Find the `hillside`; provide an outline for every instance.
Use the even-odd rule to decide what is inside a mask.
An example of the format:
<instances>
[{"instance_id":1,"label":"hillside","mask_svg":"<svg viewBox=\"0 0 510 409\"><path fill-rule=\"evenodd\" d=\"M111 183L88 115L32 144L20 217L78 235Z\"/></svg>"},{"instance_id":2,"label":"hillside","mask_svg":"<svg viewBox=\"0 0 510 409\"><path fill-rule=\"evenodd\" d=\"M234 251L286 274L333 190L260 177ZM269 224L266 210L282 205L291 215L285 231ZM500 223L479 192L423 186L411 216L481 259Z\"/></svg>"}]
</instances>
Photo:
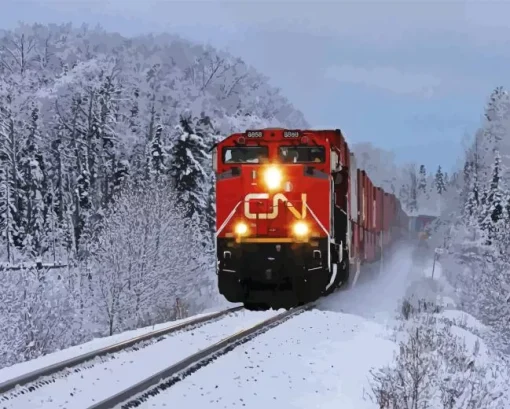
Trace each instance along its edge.
<instances>
[{"instance_id":1,"label":"hillside","mask_svg":"<svg viewBox=\"0 0 510 409\"><path fill-rule=\"evenodd\" d=\"M128 38L96 28L35 24L0 33L0 201L1 259L7 265L36 260L68 266L54 270L0 271L0 322L10 330L0 337L1 350L8 351L2 358L1 366L35 357L91 338L158 322L196 311L214 302L210 225L214 217L210 149L215 141L233 131L262 126L308 126L301 112L295 108L259 73L234 56L168 34Z\"/></svg>"},{"instance_id":2,"label":"hillside","mask_svg":"<svg viewBox=\"0 0 510 409\"><path fill-rule=\"evenodd\" d=\"M510 93L500 86L493 91L488 99L484 112L484 120L472 139L464 157L464 168L454 180L445 201L445 206L437 223L431 245L443 248L442 262L448 281L457 288L457 293L464 310L475 316L495 332L493 343L507 354L510 350L510 333L508 329L510 290L510 237L508 233L510 228L510 176L508 169L510 162Z\"/></svg>"},{"instance_id":3,"label":"hillside","mask_svg":"<svg viewBox=\"0 0 510 409\"><path fill-rule=\"evenodd\" d=\"M41 255L47 248L47 243L39 243L44 230L63 229L74 243L58 243L58 247L80 251L79 242L85 221L108 204L120 182L146 172L148 158L152 156L152 167L159 166L153 152L155 143L162 146L162 155L170 154L171 146L179 135L175 128L183 114L195 129L200 121L204 132L211 134L208 143L212 144L212 135L225 135L234 130L254 126L286 124L307 126L303 116L276 90L267 85L267 79L233 56L168 35L127 38L98 29L36 25L32 27L22 26L14 32L3 32L0 41L0 90L2 143L5 179L13 185L9 196L15 202L7 232L17 249L30 245L33 255ZM29 193L39 191L45 206L30 202ZM27 214L25 208L41 208L45 219L37 222L38 214ZM47 226L51 217L56 218L53 228ZM55 201L53 212L48 213L51 200ZM17 255L12 251L8 256L12 261ZM77 188L79 197L72 197Z\"/></svg>"}]
</instances>

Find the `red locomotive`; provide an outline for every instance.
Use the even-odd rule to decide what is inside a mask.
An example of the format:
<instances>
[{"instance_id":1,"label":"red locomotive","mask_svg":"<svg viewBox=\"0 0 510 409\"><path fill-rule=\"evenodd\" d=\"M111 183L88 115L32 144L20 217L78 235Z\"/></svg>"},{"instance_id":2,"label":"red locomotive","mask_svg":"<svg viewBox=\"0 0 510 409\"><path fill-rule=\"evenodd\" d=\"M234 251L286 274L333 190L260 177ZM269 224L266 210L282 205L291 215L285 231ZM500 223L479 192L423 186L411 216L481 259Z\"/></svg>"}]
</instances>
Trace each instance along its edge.
<instances>
[{"instance_id":1,"label":"red locomotive","mask_svg":"<svg viewBox=\"0 0 510 409\"><path fill-rule=\"evenodd\" d=\"M362 264L377 261L382 250L408 231L408 218L396 197L373 185L365 171L357 169L355 160L340 130L289 130L277 128L269 128L231 135L214 147L213 164L216 175L216 231L218 290L230 302L241 302L250 309L287 308L314 300L349 282L355 284Z\"/></svg>"}]
</instances>

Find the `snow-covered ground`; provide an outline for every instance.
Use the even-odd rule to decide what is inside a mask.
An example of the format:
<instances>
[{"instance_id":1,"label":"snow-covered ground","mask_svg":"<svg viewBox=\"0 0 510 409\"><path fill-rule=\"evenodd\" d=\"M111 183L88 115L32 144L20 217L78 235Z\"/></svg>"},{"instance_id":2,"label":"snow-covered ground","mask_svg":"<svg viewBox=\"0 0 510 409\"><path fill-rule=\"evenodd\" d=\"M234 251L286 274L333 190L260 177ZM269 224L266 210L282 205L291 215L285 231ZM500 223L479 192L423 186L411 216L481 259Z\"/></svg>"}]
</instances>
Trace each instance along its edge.
<instances>
[{"instance_id":1,"label":"snow-covered ground","mask_svg":"<svg viewBox=\"0 0 510 409\"><path fill-rule=\"evenodd\" d=\"M379 368L391 363L398 349L391 323L396 324L396 312L403 298L409 296L410 284L428 280L428 269L416 269L412 267L411 246L402 246L390 256L381 272L376 264L366 270L367 276L355 287L349 291L340 291L321 301L317 309L303 314L243 345L163 392L142 403L140 407L145 409L162 408L172 405L183 407L232 408L236 407L278 409L311 408L378 409L378 405L370 398L371 384L370 370ZM483 325L474 318L462 312L450 310L437 314L437 318L465 324L476 329L483 329ZM471 349L479 338L461 326L452 326L452 333L465 340L467 346ZM481 339L482 360L489 361L488 350Z\"/></svg>"},{"instance_id":2,"label":"snow-covered ground","mask_svg":"<svg viewBox=\"0 0 510 409\"><path fill-rule=\"evenodd\" d=\"M72 372L66 377L57 378L50 384L10 400L2 400L1 408L26 409L52 409L63 408L74 409L87 408L94 403L122 390L134 384L176 362L236 332L277 314L277 311L257 312L241 311L193 330L171 335L162 340L147 347L136 350L124 351L113 354L114 357L98 358L83 365L87 368L79 372Z\"/></svg>"},{"instance_id":3,"label":"snow-covered ground","mask_svg":"<svg viewBox=\"0 0 510 409\"><path fill-rule=\"evenodd\" d=\"M371 409L375 408L373 403L364 399L363 395L368 386L368 372L371 367L383 365L389 362L395 349L395 344L384 337L386 333L383 327L359 316L328 311L313 310L302 314L267 332L218 359L212 364L201 369L165 391L143 403L140 408L188 407L193 408L258 408L275 409L298 408L309 409L314 408Z\"/></svg>"},{"instance_id":4,"label":"snow-covered ground","mask_svg":"<svg viewBox=\"0 0 510 409\"><path fill-rule=\"evenodd\" d=\"M144 409L163 408L170 406L183 407L231 408L235 407L277 409L313 408L328 409L378 409L377 404L370 399L370 370L389 364L398 348L395 342L391 341L388 330L380 324L356 315L327 311L314 310L304 313L230 352L170 388L142 403L139 407ZM453 327L452 332L465 340L468 348L472 348L478 337L459 327ZM481 351L482 359L489 360L487 349L482 342ZM474 317L468 317L475 322Z\"/></svg>"},{"instance_id":5,"label":"snow-covered ground","mask_svg":"<svg viewBox=\"0 0 510 409\"><path fill-rule=\"evenodd\" d=\"M371 382L370 370L379 368L391 363L398 348L395 339L396 314L404 297L409 297L415 290L432 281L444 289L442 274L434 275L434 281L430 277L430 266L426 263L417 268L413 265L412 246L402 245L387 258L381 271L377 264L365 269L365 275L353 289L338 292L319 302L317 308L302 314L242 345L141 404L140 408L191 407L224 408L236 407L276 409L307 408L377 409L378 405L370 399ZM6 408L86 408L96 400L116 392L152 373L251 324L277 313L271 312L239 312L235 318L226 318L188 333L173 336L139 351L118 353L115 360L97 361L94 367L58 380L53 384L1 404ZM453 324L452 333L462 339L470 350L479 339L481 360L499 365L481 338L486 328L473 317L460 311L446 310L436 316ZM79 352L124 339L134 335L134 330L128 335L123 334L85 344ZM12 371L25 363L0 371L4 379L7 370ZM67 357L72 353L70 349L59 353ZM440 264L436 263L437 272L442 270Z\"/></svg>"},{"instance_id":6,"label":"snow-covered ground","mask_svg":"<svg viewBox=\"0 0 510 409\"><path fill-rule=\"evenodd\" d=\"M388 324L392 322L396 311L405 295L411 282L420 278L420 273L412 269L412 247L408 245L402 245L397 248L384 260L381 268L378 262L363 269L356 285L352 289L340 291L320 302L319 309L354 314L373 320L381 324Z\"/></svg>"}]
</instances>

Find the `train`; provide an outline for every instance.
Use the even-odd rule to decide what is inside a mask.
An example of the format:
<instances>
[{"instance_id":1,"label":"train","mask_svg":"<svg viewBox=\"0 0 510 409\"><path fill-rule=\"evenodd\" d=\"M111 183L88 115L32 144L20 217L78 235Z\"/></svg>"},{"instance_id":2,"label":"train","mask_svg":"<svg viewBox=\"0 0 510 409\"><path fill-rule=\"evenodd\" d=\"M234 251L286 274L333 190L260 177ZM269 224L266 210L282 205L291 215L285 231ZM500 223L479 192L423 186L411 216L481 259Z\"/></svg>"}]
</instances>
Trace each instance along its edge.
<instances>
[{"instance_id":1,"label":"train","mask_svg":"<svg viewBox=\"0 0 510 409\"><path fill-rule=\"evenodd\" d=\"M341 288L355 285L363 265L378 261L386 249L409 234L410 219L396 196L374 185L367 173L357 167L357 161L340 129L320 130L266 128L231 134L212 148L212 158L215 175L216 207L216 225L215 240L217 263L216 271L218 291L228 302L244 304L245 308L255 310L290 308L316 300Z\"/></svg>"}]
</instances>

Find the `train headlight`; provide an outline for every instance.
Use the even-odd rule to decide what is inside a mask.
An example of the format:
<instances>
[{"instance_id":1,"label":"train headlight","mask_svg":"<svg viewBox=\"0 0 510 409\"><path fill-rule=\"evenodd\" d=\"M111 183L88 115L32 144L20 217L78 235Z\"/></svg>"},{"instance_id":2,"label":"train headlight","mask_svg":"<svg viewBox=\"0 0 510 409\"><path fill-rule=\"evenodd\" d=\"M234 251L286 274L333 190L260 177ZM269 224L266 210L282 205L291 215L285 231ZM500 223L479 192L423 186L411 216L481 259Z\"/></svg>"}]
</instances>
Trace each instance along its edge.
<instances>
[{"instance_id":1,"label":"train headlight","mask_svg":"<svg viewBox=\"0 0 510 409\"><path fill-rule=\"evenodd\" d=\"M303 237L307 235L308 235L309 231L307 224L301 221L297 222L293 225L293 231L296 236Z\"/></svg>"},{"instance_id":2,"label":"train headlight","mask_svg":"<svg viewBox=\"0 0 510 409\"><path fill-rule=\"evenodd\" d=\"M235 225L235 229L234 230L236 234L241 236L246 234L248 231L248 227L245 222L240 222Z\"/></svg>"},{"instance_id":3,"label":"train headlight","mask_svg":"<svg viewBox=\"0 0 510 409\"><path fill-rule=\"evenodd\" d=\"M264 174L264 181L269 190L273 190L279 188L281 184L282 180L282 174L281 170L274 166L267 168Z\"/></svg>"}]
</instances>

